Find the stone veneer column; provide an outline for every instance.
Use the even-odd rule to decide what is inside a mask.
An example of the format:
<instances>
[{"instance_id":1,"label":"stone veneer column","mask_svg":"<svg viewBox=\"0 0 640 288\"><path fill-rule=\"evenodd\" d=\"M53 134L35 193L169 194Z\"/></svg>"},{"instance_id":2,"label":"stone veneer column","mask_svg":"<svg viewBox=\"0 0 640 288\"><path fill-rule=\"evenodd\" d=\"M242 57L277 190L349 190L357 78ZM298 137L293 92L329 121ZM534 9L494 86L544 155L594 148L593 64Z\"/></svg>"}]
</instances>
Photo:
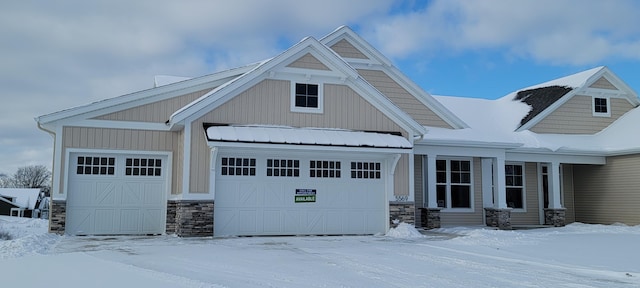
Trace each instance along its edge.
<instances>
[{"instance_id":1,"label":"stone veneer column","mask_svg":"<svg viewBox=\"0 0 640 288\"><path fill-rule=\"evenodd\" d=\"M415 204L412 202L389 202L389 215L390 219L391 227L395 227L394 220L398 220L400 222L411 224L415 224Z\"/></svg>"},{"instance_id":2,"label":"stone veneer column","mask_svg":"<svg viewBox=\"0 0 640 288\"><path fill-rule=\"evenodd\" d=\"M49 232L59 234L61 235L65 233L66 213L66 201L62 200L52 200L50 207L49 228Z\"/></svg>"},{"instance_id":3,"label":"stone veneer column","mask_svg":"<svg viewBox=\"0 0 640 288\"><path fill-rule=\"evenodd\" d=\"M499 229L504 230L508 230L512 229L510 221L510 216L511 208L505 208L501 209L497 208L485 208L486 214L485 218L487 226L493 227L497 227Z\"/></svg>"},{"instance_id":4,"label":"stone veneer column","mask_svg":"<svg viewBox=\"0 0 640 288\"><path fill-rule=\"evenodd\" d=\"M176 234L177 225L176 224L177 211L178 201L176 200L168 200L167 205L166 226L166 234Z\"/></svg>"},{"instance_id":5,"label":"stone veneer column","mask_svg":"<svg viewBox=\"0 0 640 288\"><path fill-rule=\"evenodd\" d=\"M566 213L566 209L564 208L546 208L544 209L545 217L545 225L552 225L556 227L560 227L565 226Z\"/></svg>"},{"instance_id":6,"label":"stone veneer column","mask_svg":"<svg viewBox=\"0 0 640 288\"><path fill-rule=\"evenodd\" d=\"M421 219L422 227L428 229L430 229L441 228L440 213L441 208L420 208L421 214Z\"/></svg>"},{"instance_id":7,"label":"stone veneer column","mask_svg":"<svg viewBox=\"0 0 640 288\"><path fill-rule=\"evenodd\" d=\"M180 200L176 202L175 225L175 232L178 236L185 237L192 237L213 236L213 229L214 221L213 217L214 207L214 200ZM169 222L167 222L167 226L169 226Z\"/></svg>"}]
</instances>

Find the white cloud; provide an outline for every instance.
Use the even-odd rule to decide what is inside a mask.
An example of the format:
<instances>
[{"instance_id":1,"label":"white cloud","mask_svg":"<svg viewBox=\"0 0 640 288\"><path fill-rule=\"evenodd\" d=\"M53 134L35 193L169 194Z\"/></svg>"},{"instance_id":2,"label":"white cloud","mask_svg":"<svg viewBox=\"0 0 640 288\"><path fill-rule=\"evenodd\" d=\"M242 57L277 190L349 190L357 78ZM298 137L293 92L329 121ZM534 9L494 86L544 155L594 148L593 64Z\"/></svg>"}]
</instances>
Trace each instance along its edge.
<instances>
[{"instance_id":1,"label":"white cloud","mask_svg":"<svg viewBox=\"0 0 640 288\"><path fill-rule=\"evenodd\" d=\"M626 57L640 61L640 56L637 48L640 43L640 3L626 0L610 1L585 0L537 1L533 0L523 1L496 0L478 1L450 0L435 0L422 10L406 15L397 15L386 22L377 24L371 32L383 51L394 57L425 54L431 57L437 53L458 52L482 49L499 49L516 56L529 58L546 63L578 65L593 64L610 57Z\"/></svg>"}]
</instances>

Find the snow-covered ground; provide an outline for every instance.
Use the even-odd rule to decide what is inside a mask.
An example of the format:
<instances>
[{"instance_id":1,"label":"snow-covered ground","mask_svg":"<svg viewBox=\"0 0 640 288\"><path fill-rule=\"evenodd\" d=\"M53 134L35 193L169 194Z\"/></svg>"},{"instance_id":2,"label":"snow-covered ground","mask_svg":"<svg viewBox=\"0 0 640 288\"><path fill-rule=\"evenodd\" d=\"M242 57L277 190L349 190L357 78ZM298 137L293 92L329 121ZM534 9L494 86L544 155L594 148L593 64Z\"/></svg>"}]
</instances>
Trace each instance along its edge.
<instances>
[{"instance_id":1,"label":"snow-covered ground","mask_svg":"<svg viewBox=\"0 0 640 288\"><path fill-rule=\"evenodd\" d=\"M13 240L0 240L0 282L2 287L640 287L640 226L572 224L562 228L504 231L475 227L438 229L421 235L409 225L402 224L384 236L304 237L255 237L218 239L208 238L181 238L173 236L145 237L81 237L59 236L46 233L47 221L0 216L0 236L4 230L12 236Z\"/></svg>"}]
</instances>

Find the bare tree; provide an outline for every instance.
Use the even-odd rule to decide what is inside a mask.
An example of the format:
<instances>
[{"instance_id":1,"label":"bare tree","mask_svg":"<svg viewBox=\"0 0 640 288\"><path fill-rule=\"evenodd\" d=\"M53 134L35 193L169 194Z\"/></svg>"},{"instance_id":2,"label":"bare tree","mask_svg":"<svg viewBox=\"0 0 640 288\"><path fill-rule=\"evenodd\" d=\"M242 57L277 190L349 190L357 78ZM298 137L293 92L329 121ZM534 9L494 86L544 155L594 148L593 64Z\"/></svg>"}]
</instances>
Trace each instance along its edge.
<instances>
[{"instance_id":1,"label":"bare tree","mask_svg":"<svg viewBox=\"0 0 640 288\"><path fill-rule=\"evenodd\" d=\"M12 186L11 182L12 182L10 177L5 174L0 174L0 188L8 188Z\"/></svg>"},{"instance_id":2,"label":"bare tree","mask_svg":"<svg viewBox=\"0 0 640 288\"><path fill-rule=\"evenodd\" d=\"M51 176L51 172L43 165L35 165L31 166L20 167L10 180L11 187L22 188L41 188L49 186Z\"/></svg>"}]
</instances>

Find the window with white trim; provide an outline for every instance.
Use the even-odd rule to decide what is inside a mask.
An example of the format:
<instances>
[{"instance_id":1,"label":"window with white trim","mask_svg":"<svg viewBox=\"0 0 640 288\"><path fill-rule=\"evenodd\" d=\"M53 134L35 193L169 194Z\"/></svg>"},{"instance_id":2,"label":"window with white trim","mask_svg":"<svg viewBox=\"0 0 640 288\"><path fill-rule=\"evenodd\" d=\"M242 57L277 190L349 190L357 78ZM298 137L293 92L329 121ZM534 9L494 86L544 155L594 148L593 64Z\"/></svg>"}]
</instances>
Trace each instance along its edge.
<instances>
[{"instance_id":1,"label":"window with white trim","mask_svg":"<svg viewBox=\"0 0 640 288\"><path fill-rule=\"evenodd\" d=\"M299 177L300 173L300 169L299 160L283 159L267 159L267 168L266 172L268 177Z\"/></svg>"},{"instance_id":2,"label":"window with white trim","mask_svg":"<svg viewBox=\"0 0 640 288\"><path fill-rule=\"evenodd\" d=\"M381 162L351 162L351 178L358 179L381 179Z\"/></svg>"},{"instance_id":3,"label":"window with white trim","mask_svg":"<svg viewBox=\"0 0 640 288\"><path fill-rule=\"evenodd\" d=\"M256 176L256 158L244 158L226 157L222 157L221 160L221 175L230 176Z\"/></svg>"},{"instance_id":4,"label":"window with white trim","mask_svg":"<svg viewBox=\"0 0 640 288\"><path fill-rule=\"evenodd\" d=\"M323 87L321 84L313 83L292 83L291 100L291 111L295 112L316 113L323 113Z\"/></svg>"},{"instance_id":5,"label":"window with white trim","mask_svg":"<svg viewBox=\"0 0 640 288\"><path fill-rule=\"evenodd\" d=\"M506 198L507 206L511 208L518 209L524 209L525 190L524 187L524 168L522 164L505 164L505 174Z\"/></svg>"},{"instance_id":6,"label":"window with white trim","mask_svg":"<svg viewBox=\"0 0 640 288\"><path fill-rule=\"evenodd\" d=\"M471 160L463 160L451 159L449 160L436 160L436 173L437 203L438 207L445 208L472 208L472 187Z\"/></svg>"},{"instance_id":7,"label":"window with white trim","mask_svg":"<svg viewBox=\"0 0 640 288\"><path fill-rule=\"evenodd\" d=\"M340 161L315 160L311 160L310 163L310 171L309 169L310 174L309 176L313 178L341 178L341 165Z\"/></svg>"},{"instance_id":8,"label":"window with white trim","mask_svg":"<svg viewBox=\"0 0 640 288\"><path fill-rule=\"evenodd\" d=\"M593 114L595 116L606 117L610 117L611 113L610 108L610 100L609 98L601 97L594 97L592 98Z\"/></svg>"}]
</instances>

